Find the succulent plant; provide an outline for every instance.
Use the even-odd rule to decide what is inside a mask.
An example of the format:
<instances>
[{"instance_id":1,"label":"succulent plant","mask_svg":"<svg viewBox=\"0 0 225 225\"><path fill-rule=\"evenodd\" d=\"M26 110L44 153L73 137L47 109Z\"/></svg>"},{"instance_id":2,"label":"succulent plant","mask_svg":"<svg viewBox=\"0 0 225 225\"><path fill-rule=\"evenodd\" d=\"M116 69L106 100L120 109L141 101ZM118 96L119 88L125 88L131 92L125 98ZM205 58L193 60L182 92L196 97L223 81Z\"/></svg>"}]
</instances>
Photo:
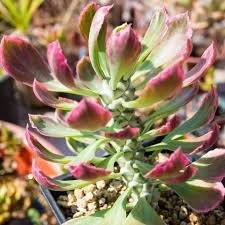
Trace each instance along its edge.
<instances>
[{"instance_id":1,"label":"succulent plant","mask_svg":"<svg viewBox=\"0 0 225 225\"><path fill-rule=\"evenodd\" d=\"M89 55L80 59L76 67L76 78L69 66L58 41L49 44L47 51L47 63L30 43L18 38L5 36L1 42L1 62L6 72L19 81L32 87L37 98L45 104L56 109L54 117L39 115L29 115L31 125L43 135L59 138L65 137L70 148L77 153L76 156L66 156L54 154L43 146L29 131L29 124L26 131L27 142L36 155L44 159L61 164L75 179L64 181L47 177L38 167L34 160L33 165L33 175L38 182L50 189L58 191L74 190L96 182L100 180L118 179L123 180L127 188L117 200L111 209L101 211L89 216L70 220L65 224L138 224L159 225L164 224L151 205L151 198L155 187L166 187L172 189L197 212L208 212L218 206L224 199L225 189L221 182L225 174L225 149L215 149L205 153L217 141L221 121L214 116L218 105L218 96L214 87L207 93L200 107L192 117L182 121L177 112L183 106L190 102L197 93L199 86L199 80L203 74L213 63L216 56L216 52L214 42L207 48L200 59L192 69L184 74L180 65L190 56L192 31L187 12L170 18L164 8L156 12L144 37L140 40L131 25L125 24L115 28L110 36L107 35L107 18L112 6L101 7L94 3L90 3L83 10L80 16L79 23L80 31L88 43ZM170 157L165 161L156 165L151 164L151 160L155 155L164 150L171 152ZM80 102L55 96L51 92L78 94L85 97ZM137 111L146 108L151 108L151 115L145 120L137 116ZM198 137L186 135L205 127L210 128L207 133ZM108 156L104 158L95 157L97 148L107 152ZM157 143L146 145L145 141L151 139L159 140ZM201 152L201 157L194 161L191 160L192 156ZM166 122L158 127L153 125L159 120ZM128 195L133 197L133 204L127 202Z\"/></svg>"}]
</instances>

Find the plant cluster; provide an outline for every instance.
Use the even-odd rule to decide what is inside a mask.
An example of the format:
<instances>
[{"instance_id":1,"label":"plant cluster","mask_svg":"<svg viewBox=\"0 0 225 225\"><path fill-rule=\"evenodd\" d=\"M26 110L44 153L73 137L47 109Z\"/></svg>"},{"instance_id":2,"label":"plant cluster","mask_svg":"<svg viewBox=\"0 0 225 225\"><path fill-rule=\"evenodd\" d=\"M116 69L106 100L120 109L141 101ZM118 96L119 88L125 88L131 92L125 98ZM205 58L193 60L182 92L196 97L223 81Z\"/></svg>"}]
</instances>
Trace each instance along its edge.
<instances>
[{"instance_id":1,"label":"plant cluster","mask_svg":"<svg viewBox=\"0 0 225 225\"><path fill-rule=\"evenodd\" d=\"M11 0L1 0L0 3L0 15L1 19L2 19L10 24L17 29L23 33L27 33L26 32L30 23L31 18L33 14L43 2L43 0L17 0L19 1Z\"/></svg>"},{"instance_id":2,"label":"plant cluster","mask_svg":"<svg viewBox=\"0 0 225 225\"><path fill-rule=\"evenodd\" d=\"M214 42L208 47L194 67L185 73L181 68L182 63L188 58L191 52L192 29L187 12L171 18L163 8L154 14L149 27L141 42L130 24L123 24L115 29L108 37L107 30L107 18L112 6L101 7L94 3L90 3L83 10L80 16L79 26L81 33L88 44L89 55L80 59L76 66L76 73L75 77L64 56L60 44L56 41L47 46L47 63L34 47L26 41L15 37L5 36L1 42L1 63L6 72L19 81L31 87L38 99L47 105L55 108L55 117L39 115L29 115L31 125L43 135L59 138L65 137L70 148L76 152L76 156L66 156L55 154L46 148L30 133L28 124L26 132L27 141L30 147L39 157L62 165L75 178L70 180L61 180L49 178L38 167L34 159L33 164L33 176L41 184L52 190L61 191L72 190L83 187L101 180L120 179L125 183L127 188L116 201L112 208L98 212L90 216L69 220L64 224L75 224L116 225L145 224L159 225L164 224L150 204L154 188L158 186L172 189L197 212L208 212L218 206L224 199L225 189L221 182L225 175L225 149L214 149L204 154L216 141L219 133L221 118L215 118L218 102L218 96L214 87L207 93L200 107L192 117L183 121L177 112L183 106L189 103L197 93L199 86L199 80L203 74L213 63L216 56L216 52ZM170 157L165 161L156 165L150 163L152 158L158 153L165 150L171 152ZM52 92L77 94L85 97L79 102L61 97L57 98ZM210 130L199 138L189 134L206 126ZM147 108L151 110L150 116L146 119L137 116L137 112ZM108 156L104 158L95 157L97 148L107 152ZM196 153L202 153L201 157L194 161L190 161ZM155 139L157 143L146 145L145 141ZM153 125L160 120L165 122L159 127ZM131 204L126 201L131 196L133 200Z\"/></svg>"}]
</instances>

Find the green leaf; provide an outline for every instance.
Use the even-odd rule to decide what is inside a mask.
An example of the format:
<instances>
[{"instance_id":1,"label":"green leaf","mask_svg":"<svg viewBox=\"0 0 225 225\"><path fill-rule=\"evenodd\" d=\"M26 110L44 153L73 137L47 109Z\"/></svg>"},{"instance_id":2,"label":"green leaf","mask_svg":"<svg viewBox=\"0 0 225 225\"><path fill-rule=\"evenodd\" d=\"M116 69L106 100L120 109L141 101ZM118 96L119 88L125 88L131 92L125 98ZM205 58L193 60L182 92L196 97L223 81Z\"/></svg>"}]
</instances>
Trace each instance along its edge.
<instances>
[{"instance_id":1,"label":"green leaf","mask_svg":"<svg viewBox=\"0 0 225 225\"><path fill-rule=\"evenodd\" d=\"M150 24L148 28L142 41L142 47L143 49L140 58L141 59L145 58L152 50L156 44L160 43L160 42L165 34L167 26L166 27L167 14L164 9L159 9L161 10L157 11L151 20Z\"/></svg>"},{"instance_id":2,"label":"green leaf","mask_svg":"<svg viewBox=\"0 0 225 225\"><path fill-rule=\"evenodd\" d=\"M154 168L154 165L149 165L151 164L145 163L137 160L136 159L135 164L137 168L140 172L143 176L144 175L150 171Z\"/></svg>"},{"instance_id":3,"label":"green leaf","mask_svg":"<svg viewBox=\"0 0 225 225\"><path fill-rule=\"evenodd\" d=\"M84 138L84 142L78 141L76 139L69 137L67 139L66 137L66 142L67 146L70 150L76 154L80 153L86 146L85 142L86 143L91 143L86 141L85 140Z\"/></svg>"},{"instance_id":4,"label":"green leaf","mask_svg":"<svg viewBox=\"0 0 225 225\"><path fill-rule=\"evenodd\" d=\"M37 131L43 135L51 137L61 138L64 137L69 137L82 138L90 136L90 134L85 134L81 132L66 126L57 122L50 117L46 116L38 115L29 115L29 118L33 128L37 129Z\"/></svg>"},{"instance_id":5,"label":"green leaf","mask_svg":"<svg viewBox=\"0 0 225 225\"><path fill-rule=\"evenodd\" d=\"M104 74L105 70L105 46L106 26L107 26L106 21L107 16L112 6L106 6L98 9L93 18L90 30L88 44L89 54L92 65L95 71L99 76L103 77L108 74ZM99 61L104 60L101 62Z\"/></svg>"},{"instance_id":6,"label":"green leaf","mask_svg":"<svg viewBox=\"0 0 225 225\"><path fill-rule=\"evenodd\" d=\"M193 131L199 128L208 123L213 119L217 108L218 100L217 94L215 89L213 87L208 93L203 101L201 106L197 112L191 118L186 121L181 125L175 129L165 137L163 141L167 141L176 135L182 135Z\"/></svg>"},{"instance_id":7,"label":"green leaf","mask_svg":"<svg viewBox=\"0 0 225 225\"><path fill-rule=\"evenodd\" d=\"M70 89L61 84L59 81L55 80L49 80L51 81L43 82L42 83L48 91L54 92L65 93L77 94L78 95L87 96L98 97L98 94L95 92L89 89L85 88L78 88Z\"/></svg>"},{"instance_id":8,"label":"green leaf","mask_svg":"<svg viewBox=\"0 0 225 225\"><path fill-rule=\"evenodd\" d=\"M149 118L145 123L145 127L142 133L144 133L143 134L147 132L153 124L153 123L159 119L165 118L166 117L181 109L179 108L185 105L192 100L193 97L197 92L199 88L199 85L197 84L194 85L183 89L183 90L170 100L166 102L157 109Z\"/></svg>"},{"instance_id":9,"label":"green leaf","mask_svg":"<svg viewBox=\"0 0 225 225\"><path fill-rule=\"evenodd\" d=\"M102 140L97 140L97 141L89 145L75 157L74 156L74 160L70 163L76 165L83 162L87 162L92 160L95 156L95 153L97 149L98 148L103 144L109 141L111 139L100 139Z\"/></svg>"},{"instance_id":10,"label":"green leaf","mask_svg":"<svg viewBox=\"0 0 225 225\"><path fill-rule=\"evenodd\" d=\"M107 210L103 210L96 213L92 215L80 218L72 219L62 224L65 225L91 225L89 224L96 225L103 225L102 221L103 221L105 215L108 210L107 208Z\"/></svg>"},{"instance_id":11,"label":"green leaf","mask_svg":"<svg viewBox=\"0 0 225 225\"><path fill-rule=\"evenodd\" d=\"M172 188L183 200L191 206L191 208L197 212L203 212L205 213L210 211L214 209L223 201L225 193L225 190L221 182L214 182L210 183L202 180L193 180L184 183L178 184L169 184L168 186Z\"/></svg>"},{"instance_id":12,"label":"green leaf","mask_svg":"<svg viewBox=\"0 0 225 225\"><path fill-rule=\"evenodd\" d=\"M191 38L192 34L192 31L191 31L189 18L187 13L184 13L172 18L168 21L167 22L168 29L162 40L155 47L147 58L153 65L153 66L157 68L161 66L164 66L169 65L173 62L179 60L185 50L187 42L187 40Z\"/></svg>"},{"instance_id":13,"label":"green leaf","mask_svg":"<svg viewBox=\"0 0 225 225\"><path fill-rule=\"evenodd\" d=\"M117 160L123 155L123 152L119 152L117 153L112 156L110 156L108 157L98 164L97 163L97 167L104 168L108 170L113 171L114 169L114 165Z\"/></svg>"},{"instance_id":14,"label":"green leaf","mask_svg":"<svg viewBox=\"0 0 225 225\"><path fill-rule=\"evenodd\" d=\"M129 189L127 189L117 200L114 204L112 208L108 211L107 212L105 215L102 225L114 225L123 224L123 223L126 219L126 206L128 195L129 195L131 190Z\"/></svg>"},{"instance_id":15,"label":"green leaf","mask_svg":"<svg viewBox=\"0 0 225 225\"><path fill-rule=\"evenodd\" d=\"M161 219L157 213L155 211L149 204L144 197L141 197L134 208L128 216L124 224L122 225L165 225L165 224Z\"/></svg>"},{"instance_id":16,"label":"green leaf","mask_svg":"<svg viewBox=\"0 0 225 225\"><path fill-rule=\"evenodd\" d=\"M73 190L77 188L81 188L91 184L93 184L100 180L99 179L97 180L88 181L80 180L63 180L51 179L51 183L52 182L59 187L58 190L65 191ZM104 177L104 180L119 179L117 178L121 177L121 174L117 173L112 173ZM57 188L52 189L55 190L57 190ZM103 178L101 177L100 179L102 180Z\"/></svg>"}]
</instances>

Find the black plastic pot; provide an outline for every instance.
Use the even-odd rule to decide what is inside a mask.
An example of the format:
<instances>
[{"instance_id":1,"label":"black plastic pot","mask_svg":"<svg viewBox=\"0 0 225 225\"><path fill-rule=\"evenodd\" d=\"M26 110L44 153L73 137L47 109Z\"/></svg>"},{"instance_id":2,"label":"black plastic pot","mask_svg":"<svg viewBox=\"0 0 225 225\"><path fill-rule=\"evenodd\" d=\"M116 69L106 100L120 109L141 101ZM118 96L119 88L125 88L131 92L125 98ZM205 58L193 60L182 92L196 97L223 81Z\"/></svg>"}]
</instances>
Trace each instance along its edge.
<instances>
[{"instance_id":1,"label":"black plastic pot","mask_svg":"<svg viewBox=\"0 0 225 225\"><path fill-rule=\"evenodd\" d=\"M0 120L6 121L8 122L17 123L18 121L19 116L18 109L18 103L17 103L13 79L7 75L4 75L0 80Z\"/></svg>"},{"instance_id":2,"label":"black plastic pot","mask_svg":"<svg viewBox=\"0 0 225 225\"><path fill-rule=\"evenodd\" d=\"M66 219L63 213L63 212L58 205L56 201L58 197L64 193L65 192L57 191L52 191L43 186L40 185L40 189L45 198L49 205L52 211L56 218L59 225L63 224L65 221L66 223ZM64 174L58 177L57 178L57 179L62 180L66 180L71 178L71 175L69 174Z\"/></svg>"}]
</instances>

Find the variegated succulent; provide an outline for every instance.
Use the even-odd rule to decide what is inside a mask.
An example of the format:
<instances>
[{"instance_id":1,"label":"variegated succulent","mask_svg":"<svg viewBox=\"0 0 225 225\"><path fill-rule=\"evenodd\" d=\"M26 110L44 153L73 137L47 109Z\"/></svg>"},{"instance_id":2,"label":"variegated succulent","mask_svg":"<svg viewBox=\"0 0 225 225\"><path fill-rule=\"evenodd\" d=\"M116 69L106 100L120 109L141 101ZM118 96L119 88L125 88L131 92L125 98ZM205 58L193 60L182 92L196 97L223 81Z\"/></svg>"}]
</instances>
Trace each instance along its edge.
<instances>
[{"instance_id":1,"label":"variegated succulent","mask_svg":"<svg viewBox=\"0 0 225 225\"><path fill-rule=\"evenodd\" d=\"M42 135L59 138L65 137L70 148L77 153L76 156L66 156L54 154L43 146L29 131L28 125L26 135L28 144L39 157L62 165L75 179L65 181L49 178L33 163L33 175L38 182L50 189L60 191L71 190L83 187L101 180L120 179L125 182L127 189L117 200L112 208L86 217L70 220L65 224L126 225L136 224L161 225L163 222L149 203L148 197L152 195L154 188L163 185L172 189L189 204L192 209L198 212L208 212L218 206L224 198L225 190L221 182L225 174L225 149L215 149L203 154L216 142L219 132L221 120L214 117L218 104L217 92L214 87L207 93L200 107L192 117L182 121L177 112L182 107L191 101L196 94L199 86L198 81L207 69L213 64L216 54L214 42L208 47L198 62L190 71L184 72L181 68L181 64L189 57L191 50L192 29L187 12L171 18L163 8L156 12L144 37L140 40L130 24L124 24L114 29L109 36L107 32L107 18L112 6L99 7L96 3L91 3L85 7L80 16L79 23L80 31L88 44L89 56L82 58L76 65L76 77L69 66L60 46L59 42L54 42L47 47L47 63L32 45L24 40L8 36L2 38L1 45L1 62L6 72L19 81L32 87L37 98L45 104L56 109L54 118L40 115L29 115L32 127L37 129ZM151 164L151 158L163 150L171 151L171 155L167 160L156 165ZM69 99L55 97L54 92L83 95L83 99L79 102ZM191 135L194 131L209 127L208 133L198 137ZM104 150L109 156L102 158L96 157L96 149ZM147 119L139 116L142 109L149 109L150 114ZM195 161L191 161L191 156L201 152L202 156ZM150 139L160 140L152 144L146 145L145 141ZM133 197L133 205L127 202L128 195ZM154 126L160 120L165 121L162 125Z\"/></svg>"}]
</instances>

